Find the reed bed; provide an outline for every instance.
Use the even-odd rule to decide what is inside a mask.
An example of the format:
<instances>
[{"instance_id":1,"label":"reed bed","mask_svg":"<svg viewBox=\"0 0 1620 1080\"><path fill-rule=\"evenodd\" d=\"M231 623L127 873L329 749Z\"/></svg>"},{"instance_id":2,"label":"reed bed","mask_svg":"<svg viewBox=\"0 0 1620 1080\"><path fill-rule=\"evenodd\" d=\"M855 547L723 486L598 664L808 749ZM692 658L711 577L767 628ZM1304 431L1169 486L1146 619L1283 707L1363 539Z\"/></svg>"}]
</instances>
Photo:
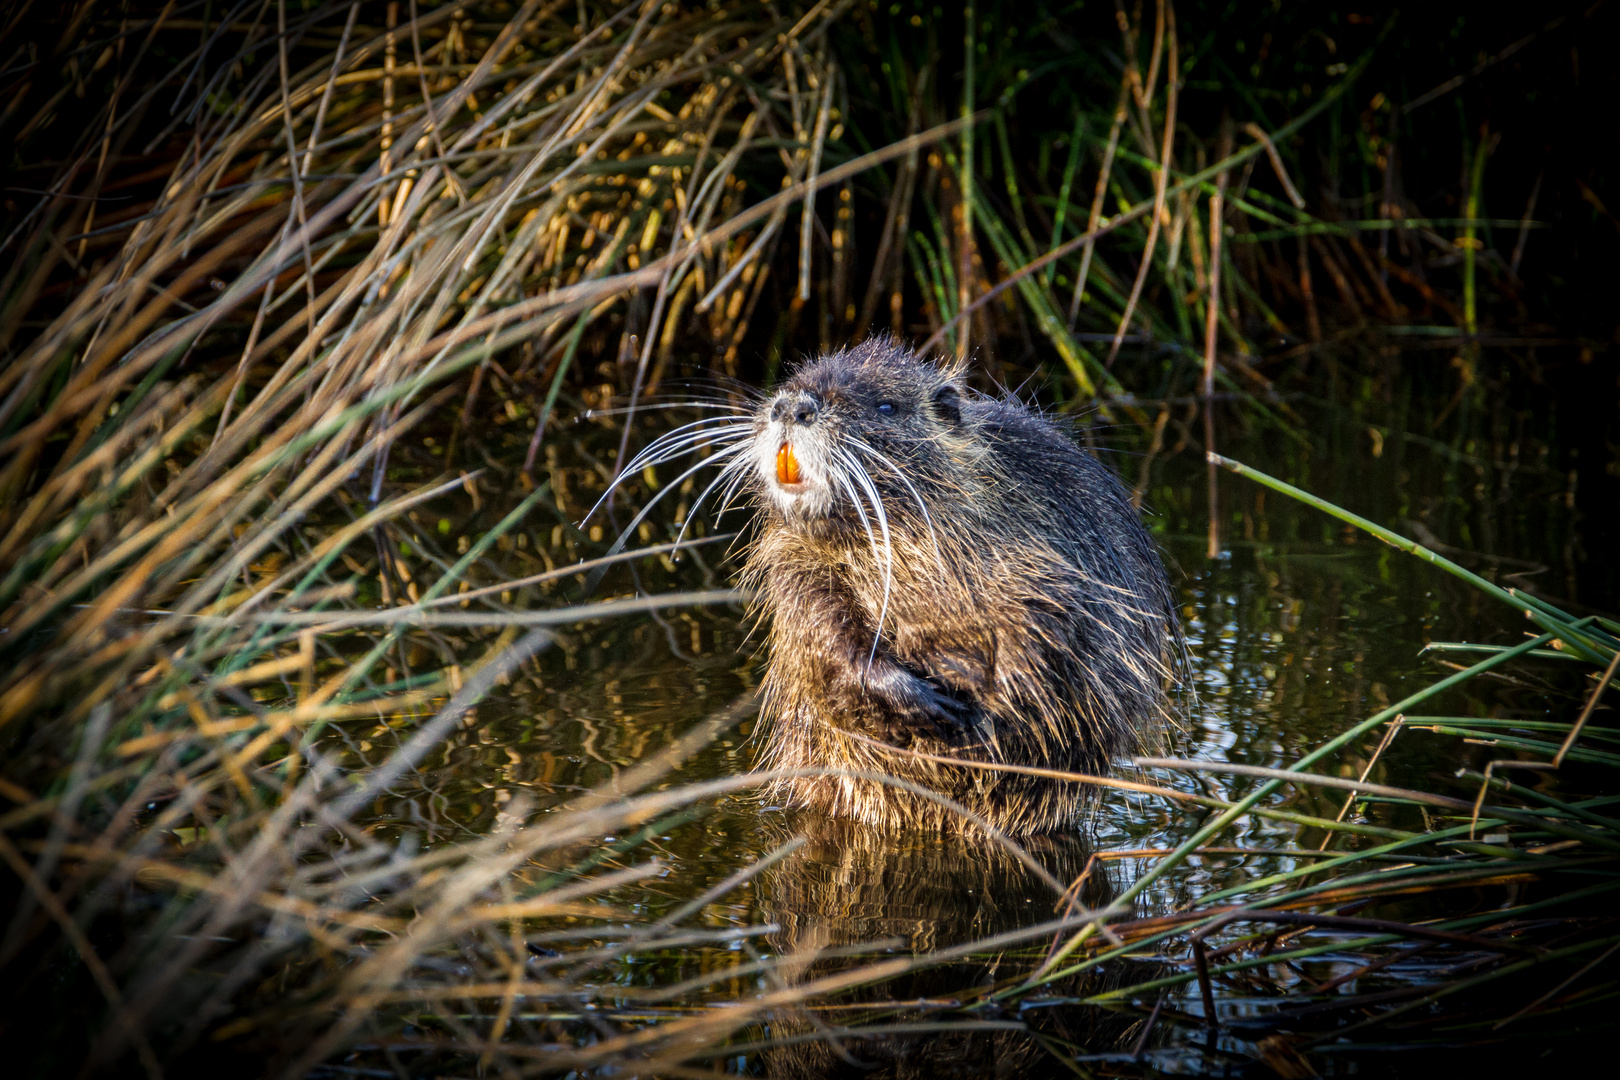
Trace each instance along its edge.
<instances>
[{"instance_id":1,"label":"reed bed","mask_svg":"<svg viewBox=\"0 0 1620 1080\"><path fill-rule=\"evenodd\" d=\"M219 1026L220 1017L301 949L359 967L285 990L324 1018L306 1043L270 1041L270 1055L296 1074L341 1048L420 957L448 943L498 942L485 975L511 984L505 1014L479 1037L499 1044L529 959L514 920L598 908L600 895L652 871L568 872L582 843L644 821L632 804L586 800L580 832L544 826L509 849L506 829L486 847L414 856L356 821L472 714L477 701L552 645L552 627L663 608L736 602L730 589L570 604L554 589L593 547L548 481L529 482L512 512L484 521L478 474L457 468L456 442L489 412L530 426L530 466L571 366L615 348L640 385L656 386L683 311L695 312L718 347L736 349L792 205L814 194L834 111L834 69L822 42L832 8L790 14L638 4L589 13L555 4L424 7L393 4L234 8L216 23L164 9L75 50L114 59L112 93L9 233L4 388L0 602L6 610L0 717L12 736L3 855L23 888L3 945L13 1007L59 1031L90 1027L87 1048L45 1039L34 1065L108 1069L135 1059L152 1075ZM490 580L490 554L531 533L527 515L552 514L556 558L526 581ZM399 464L400 437L445 411L455 416L437 469ZM353 730L399 747L371 770L334 766L322 737ZM547 852L571 852L527 889L509 875ZM647 941L704 937L674 921L645 929ZM551 387L520 414L512 389L526 378ZM629 797L680 760L676 754L614 791ZM647 1053L645 1041L609 1042L584 1057ZM481 916L465 903L493 889L511 894ZM78 965L55 995L41 991L60 961ZM141 120L158 100L173 107L154 132ZM437 930L427 931L423 904L442 904Z\"/></svg>"},{"instance_id":2,"label":"reed bed","mask_svg":"<svg viewBox=\"0 0 1620 1080\"><path fill-rule=\"evenodd\" d=\"M31 157L8 196L0 322L0 726L7 739L0 840L13 902L0 945L11 1033L33 1034L28 1070L161 1073L237 1053L291 1077L358 1053L368 1069L712 1075L718 1060L772 1046L771 1015L968 955L1026 950L1026 971L920 1018L882 1007L814 1027L821 1039L874 1034L872 1025L1024 1030L1007 1012L1117 958L1185 941L1194 969L1084 1001L1109 1005L1196 983L1214 1025L1213 985L1329 951L1388 967L1419 946L1473 967L1434 999L1541 965L1578 976L1616 940L1604 925L1537 903L1440 922L1357 919L1346 908L1445 887L1604 871L1617 843L1603 800L1563 802L1504 780L1514 763L1477 778L1478 797L1354 786L1359 802L1448 814L1413 828L1320 819L1272 803L1279 783L1329 784L1305 768L1336 749L1419 723L1404 711L1374 716L1237 801L1132 781L1136 789L1215 811L1206 828L1100 912L1061 902L1056 920L968 949L897 958L850 947L835 970L806 974L821 954L758 956L746 973L765 988L723 1009L690 1004L690 984L632 994L607 974L628 956L746 944L757 931L697 926L694 913L792 853L792 843L654 920L624 902L662 870L641 845L694 807L770 779L762 774L676 785L675 769L751 712L744 698L605 786L544 808L510 801L484 839L421 850L372 819L496 688L530 677L561 627L742 600L727 587L591 595L605 568L671 554L649 522L629 553L578 520L615 475L647 400L691 370L729 379L762 352L767 376L798 345L838 343L881 324L959 357L1026 339L1054 355L1058 398L1152 424L1174 394L1234 390L1285 427L1288 413L1257 368L1257 325L1297 337L1259 291L1268 265L1241 254L1272 226L1344 281L1343 298L1405 317L1398 261L1368 253L1355 228L1307 215L1290 182L1287 138L1340 101L1362 63L1283 125L1217 125L1200 144L1178 122L1182 39L1171 4L1120 17L1122 58L1102 107L1080 112L1050 200L1020 171L1002 107L1019 74L977 61L983 25L967 18L965 81L949 94L921 39L888 38L870 6L526 3L134 5L114 18L88 3L10 51L5 129ZM1359 845L1149 921L1130 919L1131 897L1202 850L1241 814L1269 815ZM1550 647L1612 680L1616 627L1513 594L1542 632L1527 645L1491 655L1428 693ZM618 456L572 472L555 466L557 417L619 403ZM1432 717L1422 722L1546 757L1550 740ZM1578 739L1590 705L1552 762L1599 753ZM1415 1014L1430 999L1415 995L1364 1022ZM1547 1012L1579 990L1557 985L1525 1013ZM490 428L520 450L511 461L489 456ZM528 546L532 573L513 575L502 555ZM1248 179L1269 173L1290 197L1266 197ZM1308 1010L1335 987L1320 984L1288 1007ZM872 50L885 53L886 88L869 79ZM661 488L650 476L625 485L627 500Z\"/></svg>"}]
</instances>

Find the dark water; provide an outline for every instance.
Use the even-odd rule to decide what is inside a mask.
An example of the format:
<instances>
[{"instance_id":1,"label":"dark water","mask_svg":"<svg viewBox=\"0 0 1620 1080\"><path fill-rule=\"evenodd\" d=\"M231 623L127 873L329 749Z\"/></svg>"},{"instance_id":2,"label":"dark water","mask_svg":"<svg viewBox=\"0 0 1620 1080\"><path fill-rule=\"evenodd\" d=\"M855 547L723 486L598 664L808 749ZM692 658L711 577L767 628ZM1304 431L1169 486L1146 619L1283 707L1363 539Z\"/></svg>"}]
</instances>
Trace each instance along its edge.
<instances>
[{"instance_id":1,"label":"dark water","mask_svg":"<svg viewBox=\"0 0 1620 1080\"><path fill-rule=\"evenodd\" d=\"M1470 659L1422 650L1432 641L1518 642L1524 620L1441 572L1307 508L1226 473L1220 477L1221 557L1206 558L1207 505L1199 426L1186 408L1175 409L1160 452L1149 458L1133 434L1101 436L1126 483L1138 483L1180 595L1192 662L1174 754L1279 767ZM712 606L570 627L529 672L489 700L394 812L394 823L437 845L484 833L514 797L545 807L611 778L752 689L763 663L742 611ZM798 817L744 795L705 805L637 850L668 862L664 876L612 898L640 917L657 917L800 834L807 846L693 917L706 927L775 927L749 945L764 954L890 938L901 953L944 947L1054 918L1054 894L998 848L969 839L887 834ZM1221 451L1428 543L1489 578L1532 588L1559 602L1604 604L1590 536L1557 455L1530 433L1501 424L1474 438L1405 437L1353 408L1301 403L1300 435L1223 420ZM1065 883L1101 855L1083 893L1087 903L1104 902L1207 821L1208 810L1109 790L1084 830L1030 842L1031 854ZM603 552L613 532L574 535L571 525L598 495L618 437L604 422L564 424L547 452L552 505L535 512L514 542L492 550L483 572L518 577ZM1136 900L1139 916L1167 912L1208 891L1296 866L1288 851L1318 848L1325 834L1284 822L1246 816L1216 843L1227 851L1191 859ZM1511 679L1478 680L1422 708L1425 713L1526 719L1566 716L1579 686L1554 664L1519 666ZM1478 769L1493 751L1445 735L1405 729L1377 762L1370 779L1472 797L1450 774L1464 763ZM994 1033L872 1050L924 1073L929 1061L966 1063L945 1075L976 1075L980 1066L1045 1075L1052 1063L1039 1047ZM864 993L899 1000L937 998L1029 968L1049 943L1044 939L1019 951L977 956ZM608 575L596 597L725 584L735 565L718 542L677 564L654 558ZM613 976L627 985L660 985L748 960L742 943L626 959ZM1091 1010L1058 1018L1067 1046L1098 1054L1132 1047L1141 1013ZM675 774L674 783L738 774L750 768L754 749L746 722ZM1055 988L1058 995L1080 995L1161 976L1186 957L1179 944L1162 959L1134 960ZM845 1066L809 1042L748 1064L772 1075L830 1075ZM1251 1050L1230 1034L1209 1054L1166 1051L1156 1065L1171 1071L1225 1067ZM1156 783L1231 798L1259 783L1242 777L1158 775ZM482 509L454 521L451 535L488 528L521 494L484 489ZM579 580L501 598L515 607L552 606L581 596ZM1345 794L1320 788L1276 805L1333 819ZM761 976L717 980L693 1000L734 998L770 989ZM1376 744L1376 735L1318 768L1358 777ZM1371 823L1421 829L1415 808L1372 807ZM517 411L489 441L520 452L529 432ZM643 543L667 539L679 509L669 505L642 532ZM443 647L472 658L488 648L493 636L448 638ZM1324 979L1349 966L1330 957L1298 967L1297 976ZM1168 1014L1199 1013L1197 988L1166 997ZM642 504L648 488L632 486L618 503L620 523ZM1223 1016L1250 1009L1242 992L1224 987ZM373 759L391 747L351 742L350 753ZM1166 1023L1153 1043L1174 1039Z\"/></svg>"}]
</instances>

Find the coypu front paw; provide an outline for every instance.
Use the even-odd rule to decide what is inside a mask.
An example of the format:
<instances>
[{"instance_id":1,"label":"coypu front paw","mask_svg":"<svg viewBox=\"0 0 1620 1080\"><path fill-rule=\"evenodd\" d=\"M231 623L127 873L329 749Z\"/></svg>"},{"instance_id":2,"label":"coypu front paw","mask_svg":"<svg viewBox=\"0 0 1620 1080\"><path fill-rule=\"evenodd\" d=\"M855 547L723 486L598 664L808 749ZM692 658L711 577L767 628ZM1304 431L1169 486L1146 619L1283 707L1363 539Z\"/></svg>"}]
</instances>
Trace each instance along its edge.
<instances>
[{"instance_id":1,"label":"coypu front paw","mask_svg":"<svg viewBox=\"0 0 1620 1080\"><path fill-rule=\"evenodd\" d=\"M891 744L904 747L921 734L949 741L974 728L977 707L953 696L928 679L898 665L888 664L875 667L863 682L863 692L869 704L877 707L868 710L874 735Z\"/></svg>"}]
</instances>

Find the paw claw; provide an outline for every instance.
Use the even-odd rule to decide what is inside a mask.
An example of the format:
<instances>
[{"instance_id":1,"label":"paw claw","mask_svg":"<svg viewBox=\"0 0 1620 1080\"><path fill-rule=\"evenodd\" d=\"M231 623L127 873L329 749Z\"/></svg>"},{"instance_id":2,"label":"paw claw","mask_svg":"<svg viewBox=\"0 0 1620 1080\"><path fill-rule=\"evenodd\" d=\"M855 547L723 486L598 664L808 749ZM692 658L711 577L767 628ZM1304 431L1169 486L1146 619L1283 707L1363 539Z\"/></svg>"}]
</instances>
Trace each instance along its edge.
<instances>
[{"instance_id":1,"label":"paw claw","mask_svg":"<svg viewBox=\"0 0 1620 1080\"><path fill-rule=\"evenodd\" d=\"M898 746L906 746L918 735L949 739L973 728L978 711L972 703L960 700L930 680L898 665L890 665L880 672L874 671L863 689L867 702L877 706L873 726L886 741Z\"/></svg>"}]
</instances>

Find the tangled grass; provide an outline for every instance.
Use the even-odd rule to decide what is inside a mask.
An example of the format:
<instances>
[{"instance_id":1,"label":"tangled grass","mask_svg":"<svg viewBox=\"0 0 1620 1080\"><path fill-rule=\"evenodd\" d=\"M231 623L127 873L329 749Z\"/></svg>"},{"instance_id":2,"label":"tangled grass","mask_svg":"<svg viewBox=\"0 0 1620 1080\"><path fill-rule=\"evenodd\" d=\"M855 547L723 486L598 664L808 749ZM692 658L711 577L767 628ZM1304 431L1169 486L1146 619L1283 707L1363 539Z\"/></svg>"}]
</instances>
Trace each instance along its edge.
<instances>
[{"instance_id":1,"label":"tangled grass","mask_svg":"<svg viewBox=\"0 0 1620 1080\"><path fill-rule=\"evenodd\" d=\"M9 21L7 131L32 157L9 189L0 312L0 723L8 742L0 842L13 902L0 945L11 1034L39 1031L25 1065L37 1072L185 1068L224 1044L297 1076L356 1048L387 1068L477 1067L515 1073L625 1068L649 1075L695 1075L719 1053L750 1053L772 1013L959 955L872 959L806 978L807 956L757 960L772 988L725 1008L606 1017L587 1007L632 996L601 973L631 953L729 942L749 933L687 925L694 911L791 853L791 844L664 915L605 940L625 920L613 897L659 873L658 861L616 862L687 807L769 776L671 786L674 768L750 711L744 699L606 786L538 815L513 802L485 839L421 852L366 820L493 688L531 672L559 626L739 599L729 588L589 599L583 573L669 552L650 530L623 556L573 526L581 502L614 478L611 461L566 484L546 456L560 403L628 397L619 460L639 409L698 348L714 376L736 376L747 342L765 340L770 364L801 339L805 311L826 342L882 320L958 354L1034 325L1066 372L1066 399L1150 420L1116 366L1124 345L1162 339L1188 362L1207 403L1217 382L1264 396L1249 324L1280 325L1253 285L1266 272L1223 247L1228 212L1280 224L1311 253L1340 234L1242 182L1256 168L1290 182L1276 145L1336 99L1331 93L1277 129L1218 129L1209 146L1189 146L1177 121L1178 35L1170 5L1124 21L1117 103L1079 121L1107 134L1095 177L1074 140L1045 233L969 63L962 100L938 106L939 73L896 51L890 128L846 129L870 98L848 61L850 25L876 39L859 6L529 3L175 5L113 17L86 3L52 22ZM1278 783L1326 783L1303 766L1391 721L1380 713L1238 803L1191 796L1218 816L1153 873L1162 876L1246 812L1382 842L1254 884L1242 908L1217 895L1158 923L1075 907L983 950L1064 934L1017 979L961 999L968 1023L1005 1024L994 1009L1091 966L1189 934L1197 964L1146 988L1199 982L1212 1021L1211 979L1320 948L1219 962L1260 939L1204 944L1246 920L1344 930L1350 917L1317 910L1382 894L1388 880L1363 864L1488 827L1553 835L1544 852L1470 840L1434 874L1552 873L1613 858L1613 822L1592 804L1487 805L1488 775L1467 824L1409 833L1305 816L1264 801ZM1546 632L1469 670L1471 676L1554 641L1611 680L1615 628L1518 597ZM1429 926L1355 924L1367 955L1408 940L1490 950L1516 916ZM522 429L510 512L485 510L480 473L461 469L491 423ZM512 580L490 558L528 535L529 514L556 520L535 573ZM329 739L353 731L396 746L377 766L351 770L334 762ZM864 177L883 165L875 246L863 240ZM1356 786L1364 795L1459 810L1453 796ZM1535 958L1581 960L1613 939L1591 934ZM400 448L427 423L439 434L430 461ZM1385 297L1371 260L1346 294ZM998 149L1007 167L991 192L980 168ZM1329 869L1337 875L1288 892L1280 886Z\"/></svg>"}]
</instances>

